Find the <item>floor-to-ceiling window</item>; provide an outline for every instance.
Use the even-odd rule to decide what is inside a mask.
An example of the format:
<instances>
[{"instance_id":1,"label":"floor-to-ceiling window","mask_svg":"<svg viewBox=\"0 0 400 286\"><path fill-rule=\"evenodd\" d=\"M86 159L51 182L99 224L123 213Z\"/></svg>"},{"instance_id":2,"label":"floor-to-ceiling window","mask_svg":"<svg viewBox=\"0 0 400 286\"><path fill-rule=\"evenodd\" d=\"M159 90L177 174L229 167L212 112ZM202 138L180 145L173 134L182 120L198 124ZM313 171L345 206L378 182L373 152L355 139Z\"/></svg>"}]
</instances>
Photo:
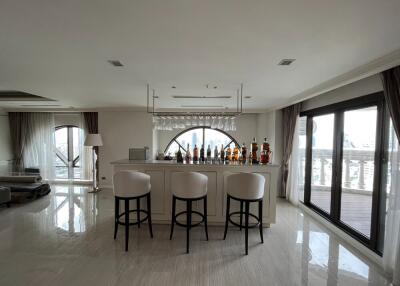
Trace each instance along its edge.
<instances>
[{"instance_id":1,"label":"floor-to-ceiling window","mask_svg":"<svg viewBox=\"0 0 400 286\"><path fill-rule=\"evenodd\" d=\"M80 156L79 157L80 150L80 130L78 127L70 125L65 125L56 127L55 136L55 173L57 179L81 179Z\"/></svg>"},{"instance_id":2,"label":"floor-to-ceiling window","mask_svg":"<svg viewBox=\"0 0 400 286\"><path fill-rule=\"evenodd\" d=\"M384 220L386 210L387 152L389 133L389 121L382 92L307 111L301 113L303 123L306 119L306 139L304 173L304 203L360 241L376 252L381 253L383 248Z\"/></svg>"}]
</instances>

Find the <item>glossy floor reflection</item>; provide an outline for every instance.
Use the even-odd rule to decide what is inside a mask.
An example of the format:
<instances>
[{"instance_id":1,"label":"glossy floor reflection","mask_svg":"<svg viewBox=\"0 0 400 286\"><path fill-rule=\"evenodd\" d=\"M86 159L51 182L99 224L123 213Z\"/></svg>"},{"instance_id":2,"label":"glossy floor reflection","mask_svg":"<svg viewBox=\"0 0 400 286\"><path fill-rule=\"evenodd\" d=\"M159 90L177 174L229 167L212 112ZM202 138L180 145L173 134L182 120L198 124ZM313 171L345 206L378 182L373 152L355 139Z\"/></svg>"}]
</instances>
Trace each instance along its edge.
<instances>
[{"instance_id":1,"label":"glossy floor reflection","mask_svg":"<svg viewBox=\"0 0 400 286\"><path fill-rule=\"evenodd\" d=\"M0 208L0 285L285 285L389 285L379 269L358 254L336 236L299 210L282 201L278 205L278 223L265 230L265 244L259 244L259 236L256 230L250 232L248 256L244 256L244 234L233 228L229 231L226 242L222 240L223 227L209 227L210 242L205 241L203 228L193 228L191 235L191 254L185 255L185 234L183 228L176 229L174 239L169 241L169 225L153 225L155 238L150 240L147 227L133 228L130 234L130 252L124 253L123 229L120 229L118 240L113 241L113 198L110 190L104 191L97 195L88 194L86 187L54 185L51 195L24 205L14 205L11 209Z\"/></svg>"}]
</instances>

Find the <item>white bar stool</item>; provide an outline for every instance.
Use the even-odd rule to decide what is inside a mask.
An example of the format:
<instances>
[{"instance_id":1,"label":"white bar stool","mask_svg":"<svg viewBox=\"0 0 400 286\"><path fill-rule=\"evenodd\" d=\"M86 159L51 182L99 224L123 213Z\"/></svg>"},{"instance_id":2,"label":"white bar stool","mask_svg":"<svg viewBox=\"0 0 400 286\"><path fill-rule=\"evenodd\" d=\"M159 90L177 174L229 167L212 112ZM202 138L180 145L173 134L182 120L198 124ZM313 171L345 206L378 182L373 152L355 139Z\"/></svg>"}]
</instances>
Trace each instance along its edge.
<instances>
[{"instance_id":1,"label":"white bar stool","mask_svg":"<svg viewBox=\"0 0 400 286\"><path fill-rule=\"evenodd\" d=\"M172 174L171 179L172 184L171 189L173 194L172 203L172 214L171 227L170 240L172 239L174 228L174 224L184 227L186 227L187 238L186 247L186 253L189 253L189 232L192 227L197 226L204 222L205 228L206 238L208 241L207 216L207 190L208 176L195 172L176 172ZM192 203L199 200L203 200L204 204L204 214L192 210ZM186 202L186 210L175 214L176 210L176 200L178 200ZM192 224L192 214L194 213L198 215L203 219L196 224ZM186 214L186 224L178 222L177 217Z\"/></svg>"},{"instance_id":2,"label":"white bar stool","mask_svg":"<svg viewBox=\"0 0 400 286\"><path fill-rule=\"evenodd\" d=\"M227 196L226 219L225 224L224 241L226 238L228 227L228 222L240 228L240 231L244 226L245 230L245 253L248 254L248 229L259 226L261 241L263 243L262 213L265 178L261 175L253 173L238 173L227 176ZM240 211L230 213L230 198L240 202ZM258 209L259 207L258 217L253 214L251 214L249 210L251 202L258 202ZM231 219L231 215L240 214L240 223L238 224ZM255 218L257 222L253 225L249 225L249 216ZM244 213L245 217L245 225L242 224L242 217ZM243 212L243 203L245 206L245 211Z\"/></svg>"},{"instance_id":3,"label":"white bar stool","mask_svg":"<svg viewBox=\"0 0 400 286\"><path fill-rule=\"evenodd\" d=\"M125 225L125 251L128 251L129 229L129 225L138 225L140 228L140 223L148 220L149 229L151 238L153 238L151 215L151 202L150 191L151 187L150 182L150 176L146 174L135 171L127 170L115 172L113 179L115 202L115 214L114 237L116 239L118 229L118 225ZM147 210L140 209L140 199L146 197L147 205ZM129 202L136 199L137 207L134 211L129 209ZM125 211L120 214L119 211L119 206L120 200L125 201ZM129 222L129 213L136 213L137 217L136 222ZM140 213L146 214L146 217L140 219ZM124 222L120 222L120 218L124 216Z\"/></svg>"}]
</instances>

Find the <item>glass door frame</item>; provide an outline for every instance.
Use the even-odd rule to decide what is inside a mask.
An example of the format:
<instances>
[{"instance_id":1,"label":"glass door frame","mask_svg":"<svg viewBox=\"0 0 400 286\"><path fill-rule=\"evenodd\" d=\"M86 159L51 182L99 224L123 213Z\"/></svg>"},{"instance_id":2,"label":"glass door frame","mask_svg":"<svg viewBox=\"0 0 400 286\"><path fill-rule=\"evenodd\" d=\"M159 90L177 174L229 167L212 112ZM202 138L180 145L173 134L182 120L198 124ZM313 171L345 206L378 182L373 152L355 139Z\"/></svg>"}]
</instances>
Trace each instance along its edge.
<instances>
[{"instance_id":1,"label":"glass door frame","mask_svg":"<svg viewBox=\"0 0 400 286\"><path fill-rule=\"evenodd\" d=\"M79 131L79 127L74 125L61 125L55 127L55 131L65 128L67 129L67 142L68 148L67 153L67 157L64 156L57 148L57 147L54 148L55 152L55 155L65 164L67 168L68 174L67 180L73 180L75 179L74 168L78 168L77 164L80 160L80 158L79 154L74 159L73 152L73 128L78 128ZM57 168L57 166L54 167Z\"/></svg>"},{"instance_id":2,"label":"glass door frame","mask_svg":"<svg viewBox=\"0 0 400 286\"><path fill-rule=\"evenodd\" d=\"M382 255L383 248L385 217L386 211L385 205L386 197L385 189L387 164L388 160L387 147L389 128L389 116L385 104L383 92L375 93L349 100L301 112L299 115L307 117L306 137L306 154L304 196L304 204L322 216L357 240L378 254ZM344 112L364 108L371 107L377 106L377 117L374 162L374 179L372 195L371 226L370 237L365 236L340 220L342 189L342 169L343 149L344 127ZM329 214L311 202L312 151L313 117L328 114L335 114L333 136L334 140L333 144L332 165L331 200L331 209Z\"/></svg>"}]
</instances>

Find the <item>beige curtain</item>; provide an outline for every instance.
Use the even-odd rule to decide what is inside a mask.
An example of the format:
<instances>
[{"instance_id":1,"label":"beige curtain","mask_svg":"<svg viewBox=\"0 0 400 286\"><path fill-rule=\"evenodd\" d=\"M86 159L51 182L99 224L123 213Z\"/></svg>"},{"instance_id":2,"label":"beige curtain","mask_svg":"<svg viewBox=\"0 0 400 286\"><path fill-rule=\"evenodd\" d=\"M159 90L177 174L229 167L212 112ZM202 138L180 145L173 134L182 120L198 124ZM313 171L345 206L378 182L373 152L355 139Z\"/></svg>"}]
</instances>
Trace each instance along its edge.
<instances>
[{"instance_id":1,"label":"beige curtain","mask_svg":"<svg viewBox=\"0 0 400 286\"><path fill-rule=\"evenodd\" d=\"M292 153L293 141L297 119L300 113L301 107L301 102L287 107L282 110L282 124L283 146L282 171L281 179L281 183L279 193L279 197L286 197L287 193L287 184L289 172L289 161Z\"/></svg>"}]
</instances>

